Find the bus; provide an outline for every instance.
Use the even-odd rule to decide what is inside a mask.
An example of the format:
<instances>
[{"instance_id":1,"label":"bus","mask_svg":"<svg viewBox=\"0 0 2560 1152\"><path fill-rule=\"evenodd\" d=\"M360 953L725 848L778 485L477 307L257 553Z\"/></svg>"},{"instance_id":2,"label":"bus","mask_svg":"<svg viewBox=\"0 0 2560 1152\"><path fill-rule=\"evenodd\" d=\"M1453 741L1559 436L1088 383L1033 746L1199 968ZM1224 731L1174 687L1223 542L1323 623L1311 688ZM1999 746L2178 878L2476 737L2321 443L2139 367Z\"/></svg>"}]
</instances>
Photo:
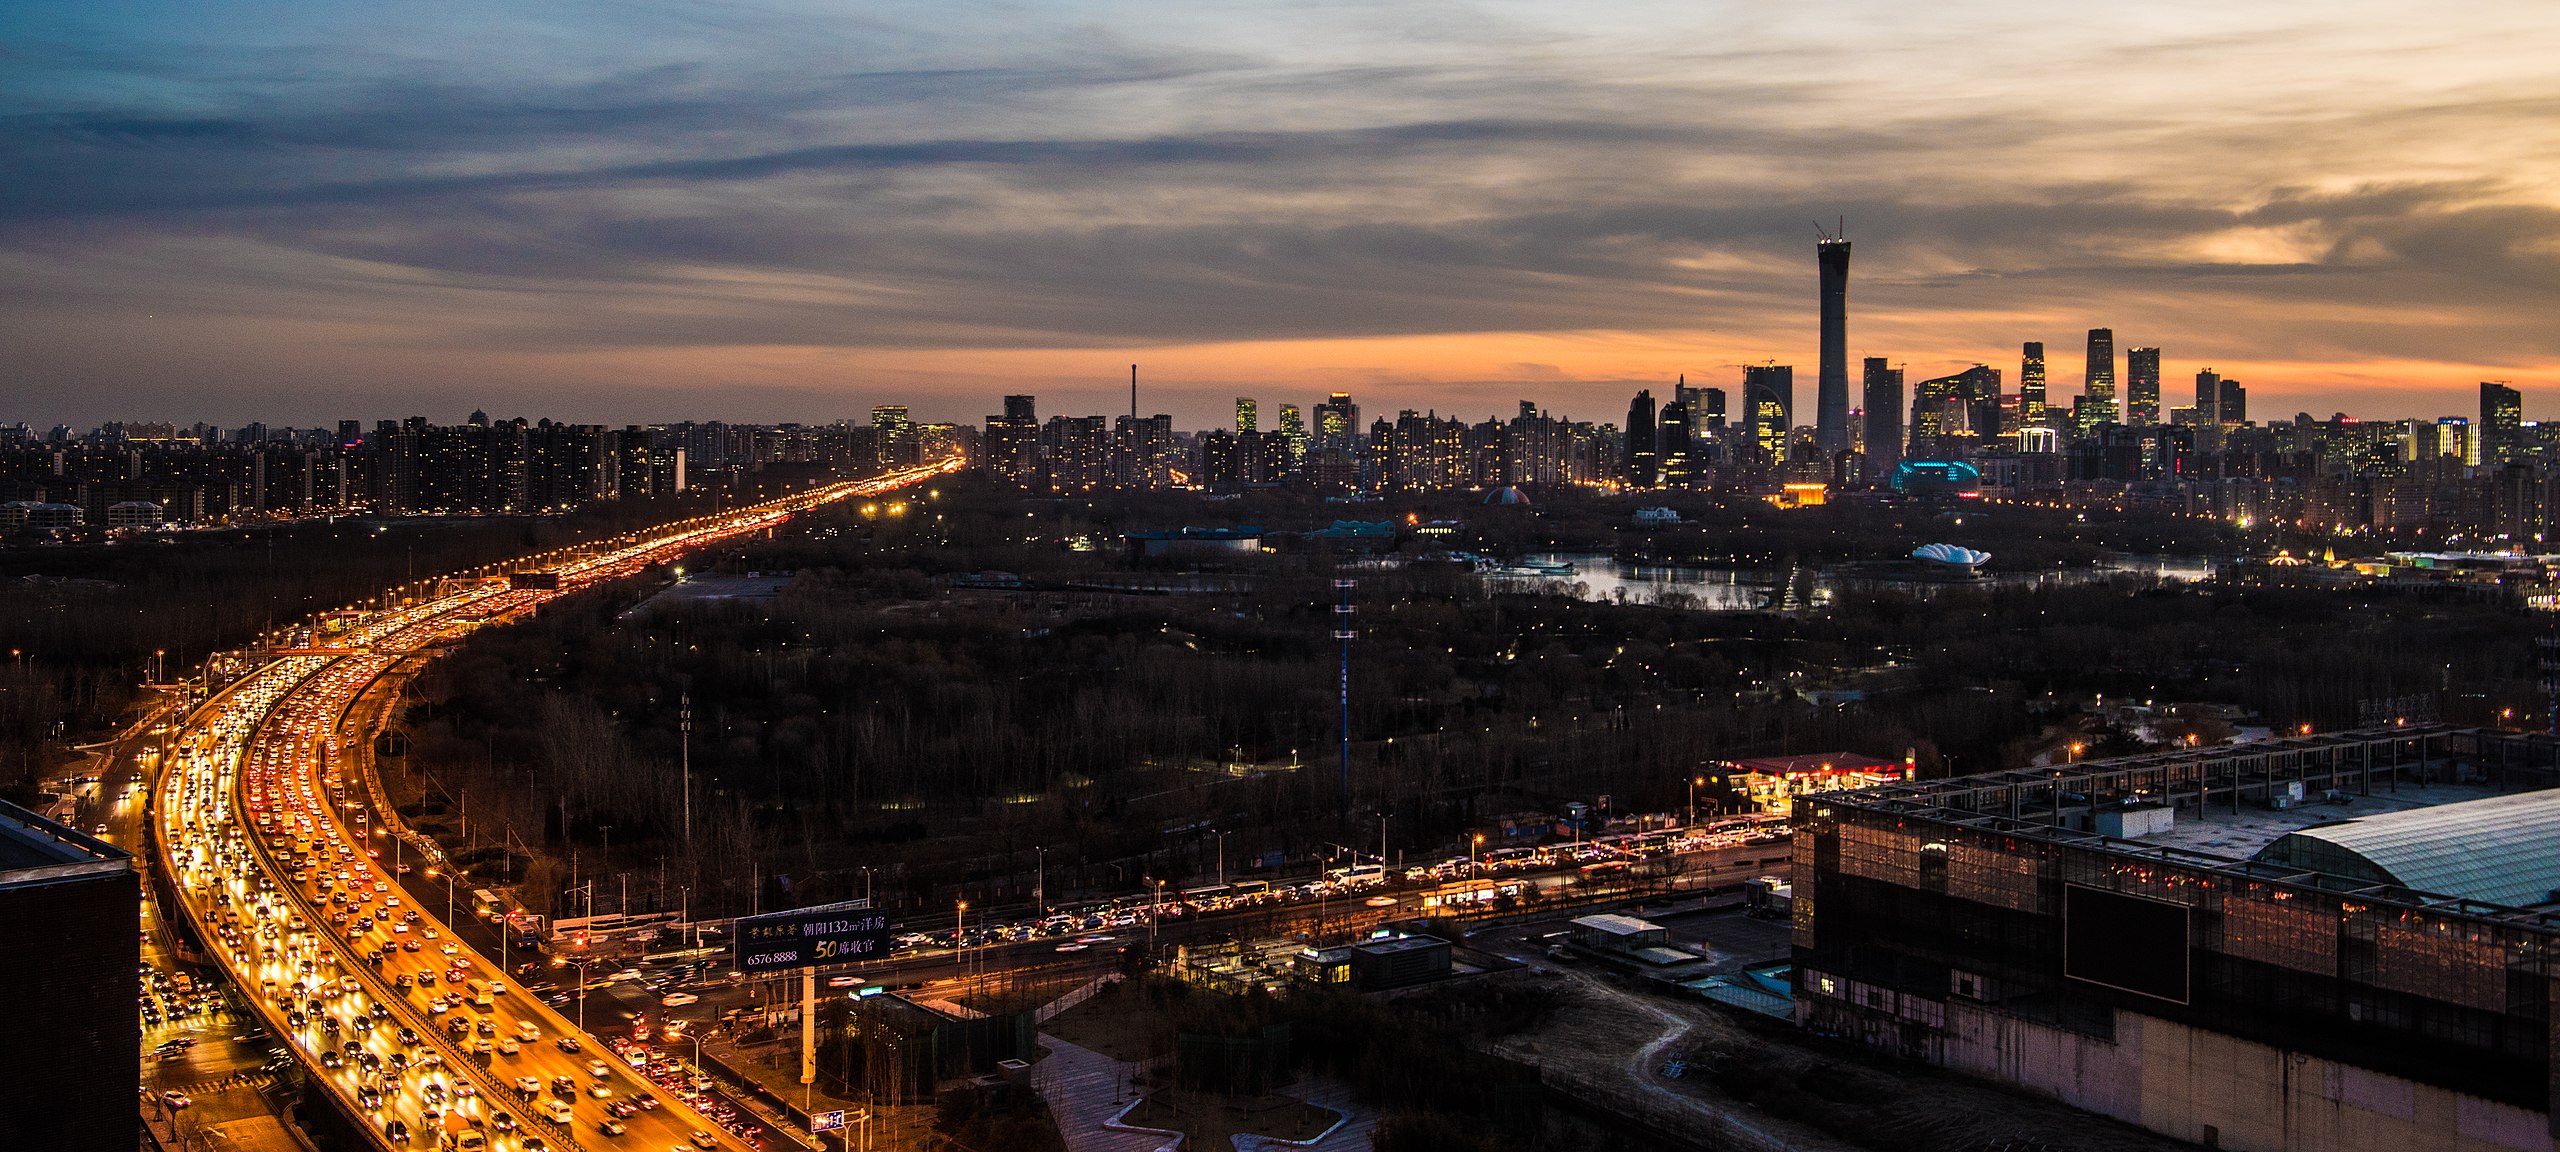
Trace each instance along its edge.
<instances>
[{"instance_id":1,"label":"bus","mask_svg":"<svg viewBox=\"0 0 2560 1152\"><path fill-rule=\"evenodd\" d=\"M1346 887L1355 887L1381 884L1385 883L1385 870L1382 864L1359 864L1329 872L1327 878Z\"/></svg>"}]
</instances>

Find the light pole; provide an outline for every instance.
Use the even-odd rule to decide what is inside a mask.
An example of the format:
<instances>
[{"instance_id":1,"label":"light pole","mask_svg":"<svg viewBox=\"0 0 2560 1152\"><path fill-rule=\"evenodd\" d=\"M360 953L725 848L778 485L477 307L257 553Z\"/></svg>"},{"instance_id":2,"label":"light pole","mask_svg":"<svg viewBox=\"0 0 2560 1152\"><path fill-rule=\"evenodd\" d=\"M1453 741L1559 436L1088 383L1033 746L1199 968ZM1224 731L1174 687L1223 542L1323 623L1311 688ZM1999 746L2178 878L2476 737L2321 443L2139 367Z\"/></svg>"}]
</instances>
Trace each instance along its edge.
<instances>
[{"instance_id":1,"label":"light pole","mask_svg":"<svg viewBox=\"0 0 2560 1152\"><path fill-rule=\"evenodd\" d=\"M1035 846L1036 863L1035 870L1035 904L1038 914L1045 918L1046 912L1045 889L1045 846ZM866 901L869 897L869 869L866 867Z\"/></svg>"},{"instance_id":2,"label":"light pole","mask_svg":"<svg viewBox=\"0 0 2560 1152\"><path fill-rule=\"evenodd\" d=\"M1691 826L1695 826L1698 820L1697 801L1697 789L1705 784L1703 776L1693 776L1690 786L1689 795L1689 822Z\"/></svg>"},{"instance_id":3,"label":"light pole","mask_svg":"<svg viewBox=\"0 0 2560 1152\"><path fill-rule=\"evenodd\" d=\"M955 977L965 976L966 969L965 950L965 914L968 903L964 900L958 900L956 906L953 948L955 959Z\"/></svg>"},{"instance_id":4,"label":"light pole","mask_svg":"<svg viewBox=\"0 0 2560 1152\"><path fill-rule=\"evenodd\" d=\"M1469 856L1469 872L1471 881L1479 876L1478 853L1485 839L1483 833L1476 833L1471 836Z\"/></svg>"},{"instance_id":5,"label":"light pole","mask_svg":"<svg viewBox=\"0 0 2560 1152\"><path fill-rule=\"evenodd\" d=\"M1217 845L1217 867L1216 884L1224 886L1223 847L1224 840L1229 833L1222 830L1216 833Z\"/></svg>"},{"instance_id":6,"label":"light pole","mask_svg":"<svg viewBox=\"0 0 2560 1152\"><path fill-rule=\"evenodd\" d=\"M679 718L682 777L682 833L685 844L690 848L690 733L692 729L692 717L688 694L680 694L680 709Z\"/></svg>"}]
</instances>

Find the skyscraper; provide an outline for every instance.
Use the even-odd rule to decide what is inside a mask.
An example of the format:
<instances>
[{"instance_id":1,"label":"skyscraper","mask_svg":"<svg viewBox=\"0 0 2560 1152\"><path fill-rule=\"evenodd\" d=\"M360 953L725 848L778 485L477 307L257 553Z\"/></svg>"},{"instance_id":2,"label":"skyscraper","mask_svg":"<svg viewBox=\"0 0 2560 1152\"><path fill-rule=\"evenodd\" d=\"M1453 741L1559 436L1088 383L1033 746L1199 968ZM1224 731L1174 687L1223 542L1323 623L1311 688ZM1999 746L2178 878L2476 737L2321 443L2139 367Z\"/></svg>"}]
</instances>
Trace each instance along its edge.
<instances>
[{"instance_id":1,"label":"skyscraper","mask_svg":"<svg viewBox=\"0 0 2560 1152\"><path fill-rule=\"evenodd\" d=\"M1743 387L1745 411L1751 441L1761 463L1776 463L1784 458L1787 435L1792 425L1793 379L1791 365L1746 365Z\"/></svg>"},{"instance_id":2,"label":"skyscraper","mask_svg":"<svg viewBox=\"0 0 2560 1152\"><path fill-rule=\"evenodd\" d=\"M1235 431L1239 434L1257 431L1258 419L1258 404L1253 398L1239 397L1235 401Z\"/></svg>"},{"instance_id":3,"label":"skyscraper","mask_svg":"<svg viewBox=\"0 0 2560 1152\"><path fill-rule=\"evenodd\" d=\"M1843 236L1822 235L1817 244L1819 276L1820 341L1817 393L1816 442L1826 455L1847 448L1850 438L1848 425L1849 397L1846 369L1845 330L1845 298L1852 244Z\"/></svg>"},{"instance_id":4,"label":"skyscraper","mask_svg":"<svg viewBox=\"0 0 2560 1152\"><path fill-rule=\"evenodd\" d=\"M2521 396L2519 391L2501 382L2481 382L2480 387L2480 424L2481 462L2494 465L2506 462L2518 455L2521 448Z\"/></svg>"},{"instance_id":5,"label":"skyscraper","mask_svg":"<svg viewBox=\"0 0 2560 1152\"><path fill-rule=\"evenodd\" d=\"M1289 468L1293 471L1303 466L1307 452L1307 437L1299 405L1284 402L1278 409L1279 434L1286 448L1289 459Z\"/></svg>"},{"instance_id":6,"label":"skyscraper","mask_svg":"<svg viewBox=\"0 0 2560 1152\"><path fill-rule=\"evenodd\" d=\"M2094 423L2117 422L2120 418L2117 401L2113 334L2111 328L2088 329L2083 395L2089 400L2087 404L2074 408L2080 419L2090 424L2078 430L2083 435L2094 434Z\"/></svg>"},{"instance_id":7,"label":"skyscraper","mask_svg":"<svg viewBox=\"0 0 2560 1152\"><path fill-rule=\"evenodd\" d=\"M2158 424L2160 415L2160 350L2155 347L2136 347L2126 351L2127 423L2138 427Z\"/></svg>"},{"instance_id":8,"label":"skyscraper","mask_svg":"<svg viewBox=\"0 0 2560 1152\"><path fill-rule=\"evenodd\" d=\"M1904 373L1899 369L1891 368L1884 357L1871 357L1864 360L1863 403L1865 423L1865 448L1870 476L1887 473L1901 459Z\"/></svg>"},{"instance_id":9,"label":"skyscraper","mask_svg":"<svg viewBox=\"0 0 2560 1152\"><path fill-rule=\"evenodd\" d=\"M2215 370L2208 368L2199 371L2196 375L2196 409L2198 423L2209 429L2219 428L2222 419L2219 412L2220 384L2221 378Z\"/></svg>"},{"instance_id":10,"label":"skyscraper","mask_svg":"<svg viewBox=\"0 0 2560 1152\"><path fill-rule=\"evenodd\" d=\"M1314 414L1315 429L1311 452L1313 470L1318 484L1351 487L1359 484L1359 409L1347 393L1335 392L1316 406Z\"/></svg>"},{"instance_id":11,"label":"skyscraper","mask_svg":"<svg viewBox=\"0 0 2560 1152\"><path fill-rule=\"evenodd\" d=\"M2030 427L2046 425L2047 419L2047 390L2045 349L2042 342L2027 342L2023 344L2020 412L2022 424Z\"/></svg>"},{"instance_id":12,"label":"skyscraper","mask_svg":"<svg viewBox=\"0 0 2560 1152\"><path fill-rule=\"evenodd\" d=\"M1660 468L1656 422L1657 413L1655 401L1648 390L1640 390L1632 400L1628 414L1625 436L1624 479L1631 488L1652 488L1658 483Z\"/></svg>"}]
</instances>

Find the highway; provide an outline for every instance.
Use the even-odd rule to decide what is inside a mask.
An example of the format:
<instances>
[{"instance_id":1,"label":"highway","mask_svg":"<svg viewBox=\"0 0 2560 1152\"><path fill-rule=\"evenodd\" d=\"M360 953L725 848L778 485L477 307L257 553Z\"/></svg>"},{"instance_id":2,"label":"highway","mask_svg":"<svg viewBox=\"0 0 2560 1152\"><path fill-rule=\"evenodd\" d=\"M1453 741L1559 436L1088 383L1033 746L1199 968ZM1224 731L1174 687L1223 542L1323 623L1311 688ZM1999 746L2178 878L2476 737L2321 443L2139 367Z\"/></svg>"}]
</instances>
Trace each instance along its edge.
<instances>
[{"instance_id":1,"label":"highway","mask_svg":"<svg viewBox=\"0 0 2560 1152\"><path fill-rule=\"evenodd\" d=\"M840 484L572 553L535 558L526 568L558 573L557 587L514 587L501 575L448 581L434 598L291 628L272 640L266 660L178 720L151 804L159 859L208 949L297 1059L387 1146L496 1150L750 1148L758 1145L726 1131L639 1075L453 935L436 910L403 899L372 824L354 820L356 781L340 777L339 722L363 689L394 665L565 592L637 571L829 501L878 494L949 470L950 462L864 482Z\"/></svg>"}]
</instances>

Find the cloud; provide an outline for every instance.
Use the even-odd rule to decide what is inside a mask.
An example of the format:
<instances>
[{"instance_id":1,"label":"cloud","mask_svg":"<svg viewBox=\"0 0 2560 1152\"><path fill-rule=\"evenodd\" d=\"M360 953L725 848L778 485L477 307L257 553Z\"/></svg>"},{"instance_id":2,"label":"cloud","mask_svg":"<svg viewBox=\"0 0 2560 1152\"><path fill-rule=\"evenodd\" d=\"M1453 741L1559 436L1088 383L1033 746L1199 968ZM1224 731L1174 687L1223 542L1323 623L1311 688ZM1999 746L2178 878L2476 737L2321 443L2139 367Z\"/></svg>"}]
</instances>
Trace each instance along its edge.
<instances>
[{"instance_id":1,"label":"cloud","mask_svg":"<svg viewBox=\"0 0 2560 1152\"><path fill-rule=\"evenodd\" d=\"M421 393L583 378L599 406L618 388L679 390L714 352L758 365L762 386L812 389L892 382L921 389L978 387L975 371L889 369L887 363L1077 362L1079 350L1234 349L1235 364L1185 352L1194 372L1248 378L1276 346L1346 356L1290 368L1292 383L1428 388L1525 383L1601 396L1645 372L1812 358L1810 222L1846 214L1854 240L1852 349L1929 366L2013 358L2017 343L2105 325L2185 359L2318 374L2254 381L2262 396L2325 387L2367 362L2440 390L2485 371L2560 385L2558 106L2533 80L2551 31L2493 3L2475 18L2504 41L2428 40L2418 8L2392 4L2157 21L2129 12L2078 28L1983 4L1922 16L1891 7L1836 31L1786 17L1633 6L1566 26L1538 7L1445 4L1400 11L1096 6L837 16L746 8L486 16L519 36L483 44L455 26L405 46L355 38L334 6L309 5L314 43L128 42L65 17L47 54L0 23L13 57L49 62L1 88L23 112L0 119L1 362L24 383L78 379L85 402L128 412L203 394L204 377L398 375ZM100 355L139 316L183 316L232 334L216 350ZM1948 54L2004 26L2014 53ZM1447 356L1438 373L1389 347Z\"/></svg>"}]
</instances>

